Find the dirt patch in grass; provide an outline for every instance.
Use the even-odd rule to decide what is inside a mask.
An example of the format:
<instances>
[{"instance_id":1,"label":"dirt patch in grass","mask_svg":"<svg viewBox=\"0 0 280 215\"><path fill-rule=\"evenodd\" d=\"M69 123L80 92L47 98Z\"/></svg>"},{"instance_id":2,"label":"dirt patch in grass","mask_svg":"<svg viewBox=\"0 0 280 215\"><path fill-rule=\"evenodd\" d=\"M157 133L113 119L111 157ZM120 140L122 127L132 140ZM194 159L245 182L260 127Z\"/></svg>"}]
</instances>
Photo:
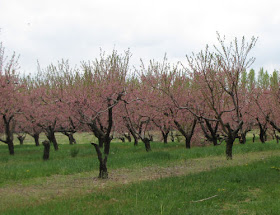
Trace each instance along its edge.
<instances>
[{"instance_id":1,"label":"dirt patch in grass","mask_svg":"<svg viewBox=\"0 0 280 215\"><path fill-rule=\"evenodd\" d=\"M115 186L120 186L124 184L141 182L147 180L154 180L167 177L179 176L198 173L204 171L210 171L217 168L224 167L243 165L268 158L272 156L280 156L280 151L273 150L275 151L256 152L239 155L235 155L233 160L226 160L223 156L194 159L184 160L174 163L169 163L166 167L152 166L139 169L120 169L109 171L109 179L102 180L95 177L98 173L97 171L87 172L70 175L56 175L48 177L34 179L25 184L19 184L7 185L4 187L0 188L0 197L1 201L0 206L0 211L10 208L37 205L61 197L81 196L90 193L99 191L103 189L109 189Z\"/></svg>"}]
</instances>

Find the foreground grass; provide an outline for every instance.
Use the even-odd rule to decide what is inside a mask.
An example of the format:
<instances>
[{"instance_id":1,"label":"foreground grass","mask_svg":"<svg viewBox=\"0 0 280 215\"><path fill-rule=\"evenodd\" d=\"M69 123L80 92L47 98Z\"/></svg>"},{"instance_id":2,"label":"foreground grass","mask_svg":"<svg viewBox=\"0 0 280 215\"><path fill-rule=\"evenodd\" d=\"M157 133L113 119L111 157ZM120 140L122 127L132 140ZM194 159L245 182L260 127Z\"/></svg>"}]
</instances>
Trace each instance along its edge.
<instances>
[{"instance_id":1,"label":"foreground grass","mask_svg":"<svg viewBox=\"0 0 280 215\"><path fill-rule=\"evenodd\" d=\"M89 144L78 144L73 146L66 144L60 144L60 149L56 153L52 148L49 162L42 160L43 146L36 147L32 145L15 145L15 156L8 155L6 145L0 145L0 187L5 185L17 183L31 183L36 178L44 178L59 174L62 175L68 175L98 170L98 161L93 147ZM152 144L152 152L148 153L145 150L143 144L140 143L138 147L134 147L132 143L112 143L108 164L109 171L121 168L136 169L154 165L161 166L167 166L171 163L186 161L190 159L207 157L212 156L224 156L225 152L225 145L215 147L211 146L207 147L195 147L190 150L185 149L183 143L173 143L165 144L156 142ZM251 144L249 140L245 145L235 144L233 151L233 155L262 151L276 150L280 150L280 145L273 142L269 142L265 144L257 143ZM70 155L74 147L79 151L77 157L73 158Z\"/></svg>"},{"instance_id":2,"label":"foreground grass","mask_svg":"<svg viewBox=\"0 0 280 215\"><path fill-rule=\"evenodd\" d=\"M139 181L131 184L110 186L103 188L100 186L89 191L91 192L59 197L55 197L51 200L38 203L35 198L29 206L9 208L1 211L1 214L279 214L280 210L279 198L280 192L280 156L274 156L265 158L261 157L261 161L246 163L255 153L250 153L252 156L237 156L239 161L225 161L230 163L235 162L235 165L211 169L207 171L180 176L155 179L150 181ZM216 158L203 158L209 162L215 162ZM206 163L199 163L206 166Z\"/></svg>"},{"instance_id":3,"label":"foreground grass","mask_svg":"<svg viewBox=\"0 0 280 215\"><path fill-rule=\"evenodd\" d=\"M86 143L88 144L67 145L67 139L58 138L60 150L55 152L52 147L50 160L42 161L43 146L36 147L30 144L15 146L15 156L9 156L6 145L0 145L0 214L279 214L280 209L276 198L279 194L280 162L278 157L280 153L280 145L272 141L262 144L258 142L252 143L250 139L245 145L235 144L233 150L234 159L230 161L225 160L225 146L194 147L188 151L182 143L171 143L165 144L156 142L152 143L152 152L146 153L143 143L134 148L133 143L112 143L108 164L110 180L98 180L98 161L93 147L89 143L93 141L88 136L81 134L79 143ZM73 149L80 151L75 158L70 156ZM206 201L194 202L206 198Z\"/></svg>"}]
</instances>

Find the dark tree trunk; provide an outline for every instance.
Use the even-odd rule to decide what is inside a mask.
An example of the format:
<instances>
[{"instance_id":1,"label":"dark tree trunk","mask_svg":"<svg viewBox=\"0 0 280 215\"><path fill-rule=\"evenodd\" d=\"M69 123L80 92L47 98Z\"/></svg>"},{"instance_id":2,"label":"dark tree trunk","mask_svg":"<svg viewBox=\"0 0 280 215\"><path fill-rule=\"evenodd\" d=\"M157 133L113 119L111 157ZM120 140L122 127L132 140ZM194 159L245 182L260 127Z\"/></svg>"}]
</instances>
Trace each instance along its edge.
<instances>
[{"instance_id":1,"label":"dark tree trunk","mask_svg":"<svg viewBox=\"0 0 280 215\"><path fill-rule=\"evenodd\" d=\"M167 132L161 131L165 145L166 144L168 143L168 139L169 131Z\"/></svg>"},{"instance_id":2,"label":"dark tree trunk","mask_svg":"<svg viewBox=\"0 0 280 215\"><path fill-rule=\"evenodd\" d=\"M119 137L120 140L124 143L125 142L125 138L123 137Z\"/></svg>"},{"instance_id":3,"label":"dark tree trunk","mask_svg":"<svg viewBox=\"0 0 280 215\"><path fill-rule=\"evenodd\" d=\"M163 135L163 139L165 144L169 143L168 142L168 133L167 135Z\"/></svg>"},{"instance_id":4,"label":"dark tree trunk","mask_svg":"<svg viewBox=\"0 0 280 215\"><path fill-rule=\"evenodd\" d=\"M113 114L112 109L113 107L109 99L108 101L108 126L105 130L99 118L97 118L98 124L97 126L96 121L97 120L92 121L92 123L88 125L90 126L94 134L98 139L99 140L99 144L93 143L91 143L95 148L98 157L99 163L99 178L104 179L108 178L107 161L109 155L110 147L110 143L113 137L110 137L110 133L113 125ZM104 152L102 155L101 149L100 151L101 146L104 147Z\"/></svg>"},{"instance_id":5,"label":"dark tree trunk","mask_svg":"<svg viewBox=\"0 0 280 215\"><path fill-rule=\"evenodd\" d=\"M246 142L246 132L242 132L238 138L239 138L239 143L241 144L245 144Z\"/></svg>"},{"instance_id":6,"label":"dark tree trunk","mask_svg":"<svg viewBox=\"0 0 280 215\"><path fill-rule=\"evenodd\" d=\"M240 121L238 126L233 130L228 122L226 125L223 125L224 129L224 132L225 130L227 135L226 138L226 156L227 160L231 160L232 158L232 154L233 144L237 136L240 129L242 129L243 121Z\"/></svg>"},{"instance_id":7,"label":"dark tree trunk","mask_svg":"<svg viewBox=\"0 0 280 215\"><path fill-rule=\"evenodd\" d=\"M58 150L58 146L55 135L54 131L51 129L50 130L46 135L48 139L50 142L51 143L52 143L56 152Z\"/></svg>"},{"instance_id":8,"label":"dark tree trunk","mask_svg":"<svg viewBox=\"0 0 280 215\"><path fill-rule=\"evenodd\" d=\"M254 144L255 141L255 134L253 134L253 139L252 140Z\"/></svg>"},{"instance_id":9,"label":"dark tree trunk","mask_svg":"<svg viewBox=\"0 0 280 215\"><path fill-rule=\"evenodd\" d=\"M129 132L130 132L134 139L134 146L138 146L138 138L136 134L135 134L131 128L129 128Z\"/></svg>"},{"instance_id":10,"label":"dark tree trunk","mask_svg":"<svg viewBox=\"0 0 280 215\"><path fill-rule=\"evenodd\" d=\"M127 138L127 139L130 143L132 140L130 134L124 134L125 138Z\"/></svg>"},{"instance_id":11,"label":"dark tree trunk","mask_svg":"<svg viewBox=\"0 0 280 215\"><path fill-rule=\"evenodd\" d=\"M233 159L232 158L232 152L234 140L234 138L227 138L226 141L226 158L229 160Z\"/></svg>"},{"instance_id":12,"label":"dark tree trunk","mask_svg":"<svg viewBox=\"0 0 280 215\"><path fill-rule=\"evenodd\" d=\"M279 143L279 137L276 133L275 128L273 131L274 138L272 139L276 139L276 142Z\"/></svg>"},{"instance_id":13,"label":"dark tree trunk","mask_svg":"<svg viewBox=\"0 0 280 215\"><path fill-rule=\"evenodd\" d=\"M149 133L149 140L153 142L153 135L150 135Z\"/></svg>"},{"instance_id":14,"label":"dark tree trunk","mask_svg":"<svg viewBox=\"0 0 280 215\"><path fill-rule=\"evenodd\" d=\"M277 144L279 143L279 141L280 137L277 135L275 136Z\"/></svg>"},{"instance_id":15,"label":"dark tree trunk","mask_svg":"<svg viewBox=\"0 0 280 215\"><path fill-rule=\"evenodd\" d=\"M197 123L197 119L194 119L192 123L192 126L187 130L184 129L182 125L177 122L179 121L174 120L174 122L178 130L185 138L185 145L187 149L190 149L191 147L191 138L193 137L194 131L195 128Z\"/></svg>"},{"instance_id":16,"label":"dark tree trunk","mask_svg":"<svg viewBox=\"0 0 280 215\"><path fill-rule=\"evenodd\" d=\"M131 127L127 118L125 117L123 117L124 121L126 122L126 126L130 134L133 136L134 140L134 146L138 146L138 138L136 133L132 127ZM130 136L129 133L128 135ZM130 138L131 140L131 137Z\"/></svg>"},{"instance_id":17,"label":"dark tree trunk","mask_svg":"<svg viewBox=\"0 0 280 215\"><path fill-rule=\"evenodd\" d=\"M69 144L71 145L76 144L76 141L73 135L73 132L62 132L63 134L67 136L69 140Z\"/></svg>"},{"instance_id":18,"label":"dark tree trunk","mask_svg":"<svg viewBox=\"0 0 280 215\"><path fill-rule=\"evenodd\" d=\"M267 137L266 136L267 126L267 122L266 120L265 124L263 124L258 120L260 119L256 118L257 120L260 131L259 138L260 136L260 141L263 143L265 143Z\"/></svg>"},{"instance_id":19,"label":"dark tree trunk","mask_svg":"<svg viewBox=\"0 0 280 215\"><path fill-rule=\"evenodd\" d=\"M20 145L23 145L23 140L24 142L25 136L23 135L18 135L18 137L17 137L20 143Z\"/></svg>"},{"instance_id":20,"label":"dark tree trunk","mask_svg":"<svg viewBox=\"0 0 280 215\"><path fill-rule=\"evenodd\" d=\"M205 137L208 141L212 142L215 147L216 145L217 147L218 143L219 134L217 134L219 124L219 120L216 124L213 125L209 120L205 119L204 120L204 121L200 120L199 122L201 126L201 128L203 132ZM206 126L205 128L204 123L205 122Z\"/></svg>"},{"instance_id":21,"label":"dark tree trunk","mask_svg":"<svg viewBox=\"0 0 280 215\"><path fill-rule=\"evenodd\" d=\"M104 144L104 142L103 138L98 138L98 144L99 148L103 148Z\"/></svg>"},{"instance_id":22,"label":"dark tree trunk","mask_svg":"<svg viewBox=\"0 0 280 215\"><path fill-rule=\"evenodd\" d=\"M192 148L191 147L191 139L187 137L185 137L185 147L188 149Z\"/></svg>"},{"instance_id":23,"label":"dark tree trunk","mask_svg":"<svg viewBox=\"0 0 280 215\"><path fill-rule=\"evenodd\" d=\"M13 140L9 140L8 143L9 154L12 155L14 155L14 145Z\"/></svg>"},{"instance_id":24,"label":"dark tree trunk","mask_svg":"<svg viewBox=\"0 0 280 215\"><path fill-rule=\"evenodd\" d=\"M138 138L134 138L134 146L138 146Z\"/></svg>"},{"instance_id":25,"label":"dark tree trunk","mask_svg":"<svg viewBox=\"0 0 280 215\"><path fill-rule=\"evenodd\" d=\"M99 178L103 179L107 179L108 177L107 162L106 163L104 159L101 163L100 161L99 172Z\"/></svg>"},{"instance_id":26,"label":"dark tree trunk","mask_svg":"<svg viewBox=\"0 0 280 215\"><path fill-rule=\"evenodd\" d=\"M242 136L243 144L245 144L247 139L246 138L246 133L242 133Z\"/></svg>"},{"instance_id":27,"label":"dark tree trunk","mask_svg":"<svg viewBox=\"0 0 280 215\"><path fill-rule=\"evenodd\" d=\"M14 155L15 154L14 147L14 142L13 129L11 127L11 121L7 122L9 123L5 123L5 128L6 138L9 150L10 155Z\"/></svg>"},{"instance_id":28,"label":"dark tree trunk","mask_svg":"<svg viewBox=\"0 0 280 215\"><path fill-rule=\"evenodd\" d=\"M171 130L170 138L171 136L171 141L174 142L175 140L175 138L173 132Z\"/></svg>"},{"instance_id":29,"label":"dark tree trunk","mask_svg":"<svg viewBox=\"0 0 280 215\"><path fill-rule=\"evenodd\" d=\"M213 138L212 141L214 146L220 145L218 143L218 138L216 137L217 138Z\"/></svg>"},{"instance_id":30,"label":"dark tree trunk","mask_svg":"<svg viewBox=\"0 0 280 215\"><path fill-rule=\"evenodd\" d=\"M35 146L39 146L39 133L36 133L31 136L33 137L35 142Z\"/></svg>"},{"instance_id":31,"label":"dark tree trunk","mask_svg":"<svg viewBox=\"0 0 280 215\"><path fill-rule=\"evenodd\" d=\"M265 135L266 137L265 133L265 130L264 129L260 129L260 135L259 133L260 141L263 143L265 143L266 140Z\"/></svg>"},{"instance_id":32,"label":"dark tree trunk","mask_svg":"<svg viewBox=\"0 0 280 215\"><path fill-rule=\"evenodd\" d=\"M144 142L146 151L148 152L151 151L150 141L151 140L147 138L143 138L142 142L143 141Z\"/></svg>"},{"instance_id":33,"label":"dark tree trunk","mask_svg":"<svg viewBox=\"0 0 280 215\"><path fill-rule=\"evenodd\" d=\"M13 132L14 126L12 125L12 121L13 117L10 117L8 120L4 114L3 119L5 127L6 140L0 140L3 142L7 144L8 145L9 153L10 155L14 155L14 149L13 136Z\"/></svg>"},{"instance_id":34,"label":"dark tree trunk","mask_svg":"<svg viewBox=\"0 0 280 215\"><path fill-rule=\"evenodd\" d=\"M108 177L107 162L109 152L110 142L105 144L104 153L104 159L102 153L98 144L92 143L91 143L95 148L98 157L99 163L99 174L98 178L105 179L109 178Z\"/></svg>"},{"instance_id":35,"label":"dark tree trunk","mask_svg":"<svg viewBox=\"0 0 280 215\"><path fill-rule=\"evenodd\" d=\"M46 140L42 142L42 143L44 147L43 161L44 160L48 160L49 158L50 146L50 142Z\"/></svg>"},{"instance_id":36,"label":"dark tree trunk","mask_svg":"<svg viewBox=\"0 0 280 215\"><path fill-rule=\"evenodd\" d=\"M75 144L76 144L76 141L73 135L73 133L70 133L68 137L69 139L69 144L72 144L70 145Z\"/></svg>"},{"instance_id":37,"label":"dark tree trunk","mask_svg":"<svg viewBox=\"0 0 280 215\"><path fill-rule=\"evenodd\" d=\"M274 122L275 121L270 120L269 116L266 116L266 121L270 123L271 126L279 132L280 132L280 127L277 126Z\"/></svg>"},{"instance_id":38,"label":"dark tree trunk","mask_svg":"<svg viewBox=\"0 0 280 215\"><path fill-rule=\"evenodd\" d=\"M98 139L100 141L99 145L94 143L91 144L94 145L98 158L100 164L99 169L99 178L104 179L108 178L107 161L109 154L110 148L110 144L113 137L110 136L111 131L113 126L113 107L120 101L123 94L124 93L120 93L116 99L107 98L108 116L108 124L106 128L102 126L100 118L98 117L91 121L88 125L91 129L94 134ZM104 144L104 152L102 155L100 148L100 144Z\"/></svg>"}]
</instances>

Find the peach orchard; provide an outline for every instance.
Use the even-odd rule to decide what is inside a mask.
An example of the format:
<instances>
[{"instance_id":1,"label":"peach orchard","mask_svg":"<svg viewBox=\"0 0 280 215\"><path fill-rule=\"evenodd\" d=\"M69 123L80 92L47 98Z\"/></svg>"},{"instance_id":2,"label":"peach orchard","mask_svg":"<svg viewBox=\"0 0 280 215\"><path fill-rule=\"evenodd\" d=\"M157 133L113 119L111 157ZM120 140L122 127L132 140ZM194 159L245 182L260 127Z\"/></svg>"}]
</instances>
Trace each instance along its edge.
<instances>
[{"instance_id":1,"label":"peach orchard","mask_svg":"<svg viewBox=\"0 0 280 215\"><path fill-rule=\"evenodd\" d=\"M151 61L148 65L142 64L140 68L135 68L130 65L131 52L127 51L121 54L115 50L110 54L101 53L99 58L89 62L82 62L80 68L71 68L68 62L63 60L43 69L39 68L36 74L24 76L20 73L16 54L9 58L5 55L3 45L0 46L0 94L1 136L0 141L8 146L9 153L14 156L14 137L18 137L22 145L26 133L33 137L35 145L39 146L39 135L43 132L50 143L52 143L56 151L60 149L54 133L60 132L68 136L70 145L75 143L74 132L92 132L99 141L93 144L97 154L100 166L99 171L99 178L108 178L107 163L110 152L110 144L113 138L117 138L123 141L134 141L134 146L144 143L147 153L152 149L152 143L154 134L162 135L161 141L167 144L168 140L174 141L174 135L181 135L188 151L194 145L208 144L219 145L224 141L226 149L226 159L232 159L232 150L234 141L238 139L240 144L246 144L246 134L253 129L258 129L261 142L265 142L269 133L278 140L277 132L280 132L280 119L278 107L280 101L279 86L279 78L276 70L271 75L261 70L257 79L254 70L248 70L254 61L250 54L257 41L254 37L248 42L243 37L240 42L236 39L229 43L219 36L217 46L209 47L198 53L187 56L185 62L171 65L165 56L162 62Z\"/></svg>"}]
</instances>

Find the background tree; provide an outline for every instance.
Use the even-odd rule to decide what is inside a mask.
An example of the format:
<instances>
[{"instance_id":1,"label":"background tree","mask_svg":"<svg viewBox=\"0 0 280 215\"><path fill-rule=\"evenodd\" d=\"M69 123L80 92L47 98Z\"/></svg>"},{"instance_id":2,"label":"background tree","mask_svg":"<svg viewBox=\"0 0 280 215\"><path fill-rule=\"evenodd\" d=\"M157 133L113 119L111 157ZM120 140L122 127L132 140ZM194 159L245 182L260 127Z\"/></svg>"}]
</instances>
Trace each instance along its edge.
<instances>
[{"instance_id":1,"label":"background tree","mask_svg":"<svg viewBox=\"0 0 280 215\"><path fill-rule=\"evenodd\" d=\"M227 46L225 42L225 38L221 38L218 33L218 40L221 48L215 46L215 52L211 52L206 48L205 52L200 52L191 56L187 56L188 64L190 68L190 72L193 76L194 84L201 93L202 97L201 98L208 107L210 108L212 117L210 119L203 112L198 102L194 105L187 105L180 107L188 110L200 119L206 118L212 121L219 121L222 133L225 137L226 143L226 153L227 159L232 159L232 151L233 143L244 123L242 112L240 84L240 79L243 71L247 69L254 61L254 58L247 59L249 53L255 45L256 41L254 36L248 44L243 36L241 43L239 45L237 38Z\"/></svg>"},{"instance_id":2,"label":"background tree","mask_svg":"<svg viewBox=\"0 0 280 215\"><path fill-rule=\"evenodd\" d=\"M0 141L8 145L10 155L14 155L14 146L13 137L17 115L21 113L22 108L20 104L22 104L23 98L21 92L24 87L19 83L18 76L18 72L19 68L18 63L18 58L15 52L9 60L5 55L4 48L1 42L0 44L0 95L1 93L0 102L0 111L2 131L4 132L6 138L0 138Z\"/></svg>"}]
</instances>

